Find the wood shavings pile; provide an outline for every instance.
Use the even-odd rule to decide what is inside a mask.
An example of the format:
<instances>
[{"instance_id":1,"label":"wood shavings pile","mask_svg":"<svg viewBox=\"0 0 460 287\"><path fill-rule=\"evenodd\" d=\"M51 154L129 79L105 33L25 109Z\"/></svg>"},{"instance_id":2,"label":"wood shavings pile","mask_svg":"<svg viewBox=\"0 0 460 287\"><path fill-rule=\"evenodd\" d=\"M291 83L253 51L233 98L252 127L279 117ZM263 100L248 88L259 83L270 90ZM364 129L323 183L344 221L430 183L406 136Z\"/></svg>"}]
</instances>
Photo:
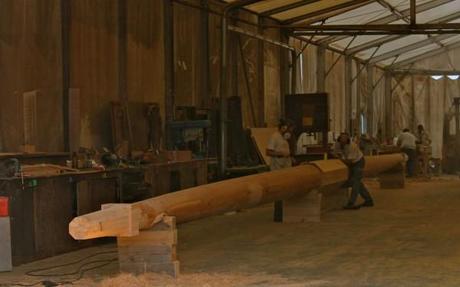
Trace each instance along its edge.
<instances>
[{"instance_id":1,"label":"wood shavings pile","mask_svg":"<svg viewBox=\"0 0 460 287\"><path fill-rule=\"evenodd\" d=\"M322 281L316 281L297 283L280 276L276 275L259 274L255 275L231 274L224 274L220 273L212 274L204 273L182 274L176 279L164 274L156 274L150 273L137 276L129 274L121 274L115 277L105 279L98 283L81 282L77 285L84 284L87 286L110 287L149 287L153 286L172 287L232 287L255 286L267 286L300 287L327 286L328 282Z\"/></svg>"}]
</instances>

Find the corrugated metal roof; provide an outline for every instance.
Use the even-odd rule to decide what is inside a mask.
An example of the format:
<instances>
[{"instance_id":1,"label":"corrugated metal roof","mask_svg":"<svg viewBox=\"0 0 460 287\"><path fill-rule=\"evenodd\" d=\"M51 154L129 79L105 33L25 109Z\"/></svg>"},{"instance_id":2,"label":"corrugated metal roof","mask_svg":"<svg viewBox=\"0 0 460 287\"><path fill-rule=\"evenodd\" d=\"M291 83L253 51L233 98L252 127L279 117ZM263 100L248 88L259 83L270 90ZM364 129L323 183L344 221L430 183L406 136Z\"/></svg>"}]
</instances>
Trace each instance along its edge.
<instances>
[{"instance_id":1,"label":"corrugated metal roof","mask_svg":"<svg viewBox=\"0 0 460 287\"><path fill-rule=\"evenodd\" d=\"M304 0L262 0L244 8L265 16L269 16L285 24L302 23L322 25L390 24L407 24L409 21L410 1L406 0ZM448 34L441 37L422 35L394 36L390 37L383 35L334 36L300 36L306 39L327 44L336 49L342 50L346 48L358 50L355 55L365 60L371 57L378 59L377 64L385 65L396 64L422 54L440 49L446 46L460 42L460 35L452 35ZM436 23L460 23L460 0L416 0L417 12L416 16L417 24ZM227 3L235 0L226 0ZM402 51L399 55L397 51Z\"/></svg>"}]
</instances>

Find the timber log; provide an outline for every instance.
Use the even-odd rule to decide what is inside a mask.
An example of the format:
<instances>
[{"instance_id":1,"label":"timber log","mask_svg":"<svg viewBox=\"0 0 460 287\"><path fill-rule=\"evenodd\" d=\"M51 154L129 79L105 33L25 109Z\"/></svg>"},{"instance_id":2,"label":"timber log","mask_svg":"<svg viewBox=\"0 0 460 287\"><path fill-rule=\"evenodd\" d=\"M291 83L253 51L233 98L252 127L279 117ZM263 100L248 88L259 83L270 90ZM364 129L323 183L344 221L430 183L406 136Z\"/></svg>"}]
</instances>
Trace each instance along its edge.
<instances>
[{"instance_id":1,"label":"timber log","mask_svg":"<svg viewBox=\"0 0 460 287\"><path fill-rule=\"evenodd\" d=\"M129 204L113 204L103 205L102 210L74 218L69 225L69 232L73 238L80 240L111 236L133 236L138 235L140 230L150 228L165 215L175 216L177 222L181 223L240 209L245 209L279 200L291 198L328 185L339 185L348 179L348 167L339 160L323 160L291 168L231 179L195 187ZM387 155L365 157L366 163L364 171L365 176L375 176L381 173L392 169L401 164L406 158L401 154L391 154Z\"/></svg>"}]
</instances>

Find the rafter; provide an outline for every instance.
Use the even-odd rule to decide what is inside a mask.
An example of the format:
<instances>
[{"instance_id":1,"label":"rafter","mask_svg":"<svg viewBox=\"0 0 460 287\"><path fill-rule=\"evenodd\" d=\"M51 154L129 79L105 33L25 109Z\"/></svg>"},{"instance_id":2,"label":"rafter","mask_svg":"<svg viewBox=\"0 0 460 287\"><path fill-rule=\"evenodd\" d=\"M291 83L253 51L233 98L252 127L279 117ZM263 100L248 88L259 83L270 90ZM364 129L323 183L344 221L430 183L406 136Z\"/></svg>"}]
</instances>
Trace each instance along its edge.
<instances>
[{"instance_id":1,"label":"rafter","mask_svg":"<svg viewBox=\"0 0 460 287\"><path fill-rule=\"evenodd\" d=\"M420 13L451 2L456 0L434 0L432 1L418 5L416 8L417 13ZM400 17L394 14L389 15L375 20L366 24L385 24L393 22L401 19ZM320 44L329 44L347 38L347 36L333 36L322 39L317 42ZM401 10L401 14L406 17L410 15L410 8L402 11Z\"/></svg>"},{"instance_id":2,"label":"rafter","mask_svg":"<svg viewBox=\"0 0 460 287\"><path fill-rule=\"evenodd\" d=\"M435 56L445 53L449 52L449 51L460 47L460 41L458 41L451 44L445 46L441 48L430 51L410 58L396 63L392 68L397 69L416 62L422 60Z\"/></svg>"},{"instance_id":3,"label":"rafter","mask_svg":"<svg viewBox=\"0 0 460 287\"><path fill-rule=\"evenodd\" d=\"M456 35L449 34L445 34L443 35L439 35L432 38L429 38L422 41L416 42L407 46L402 47L398 49L393 50L375 57L369 62L373 64L399 55L401 55L407 52L421 48L428 45L432 44L433 41L440 41L445 40L451 37L455 36Z\"/></svg>"},{"instance_id":4,"label":"rafter","mask_svg":"<svg viewBox=\"0 0 460 287\"><path fill-rule=\"evenodd\" d=\"M287 5L283 5L283 6L271 9L261 13L260 15L263 16L267 17L280 13L293 9L320 1L321 0L304 0L296 2Z\"/></svg>"},{"instance_id":5,"label":"rafter","mask_svg":"<svg viewBox=\"0 0 460 287\"><path fill-rule=\"evenodd\" d=\"M350 54L355 54L362 51L393 41L401 38L405 36L400 36L390 35L385 37L384 37L371 41L365 43L354 47L349 49L348 52ZM435 19L427 23L438 23L447 22L460 18L460 12L455 12L455 13Z\"/></svg>"},{"instance_id":6,"label":"rafter","mask_svg":"<svg viewBox=\"0 0 460 287\"><path fill-rule=\"evenodd\" d=\"M284 24L288 25L313 17L319 16L319 15L328 13L332 11L338 10L349 7L359 7L370 3L374 0L353 0L348 2L336 5L317 11L305 14L295 17L289 19L282 22Z\"/></svg>"}]
</instances>

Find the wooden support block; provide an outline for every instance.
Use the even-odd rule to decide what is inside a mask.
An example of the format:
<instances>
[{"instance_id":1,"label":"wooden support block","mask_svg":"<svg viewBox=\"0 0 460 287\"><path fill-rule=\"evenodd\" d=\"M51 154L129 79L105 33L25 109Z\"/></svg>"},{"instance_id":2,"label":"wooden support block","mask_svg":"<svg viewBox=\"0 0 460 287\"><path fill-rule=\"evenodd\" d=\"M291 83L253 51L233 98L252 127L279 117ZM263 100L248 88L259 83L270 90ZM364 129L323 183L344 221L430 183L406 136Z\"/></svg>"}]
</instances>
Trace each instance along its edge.
<instances>
[{"instance_id":1,"label":"wooden support block","mask_svg":"<svg viewBox=\"0 0 460 287\"><path fill-rule=\"evenodd\" d=\"M120 271L137 274L148 272L166 273L175 277L179 276L179 262L177 259L176 244L177 246L177 233L175 217L164 216L161 221L156 224L149 230L141 231L139 235L130 237L117 237L119 263Z\"/></svg>"},{"instance_id":2,"label":"wooden support block","mask_svg":"<svg viewBox=\"0 0 460 287\"><path fill-rule=\"evenodd\" d=\"M177 230L167 231L168 230L162 231L145 230L140 232L139 236L125 237L118 237L118 246L129 245L144 245L146 246L156 244L174 245L177 244Z\"/></svg>"},{"instance_id":3,"label":"wooden support block","mask_svg":"<svg viewBox=\"0 0 460 287\"><path fill-rule=\"evenodd\" d=\"M348 188L344 188L340 186L334 185L335 186L330 186L320 189L322 195L321 202L321 211L322 213L333 210L338 210L343 209L343 206L347 203L348 199Z\"/></svg>"},{"instance_id":4,"label":"wooden support block","mask_svg":"<svg viewBox=\"0 0 460 287\"><path fill-rule=\"evenodd\" d=\"M290 198L290 199L283 201L283 222L288 223L316 222L320 222L321 207L321 195L317 189L310 190L310 192L303 196Z\"/></svg>"},{"instance_id":5,"label":"wooden support block","mask_svg":"<svg viewBox=\"0 0 460 287\"><path fill-rule=\"evenodd\" d=\"M130 262L128 263L124 262L120 262L120 271L128 273L139 274L150 272L159 273L165 273L170 275L174 277L179 277L180 267L179 261L174 261L167 263L163 263L141 262Z\"/></svg>"},{"instance_id":6,"label":"wooden support block","mask_svg":"<svg viewBox=\"0 0 460 287\"><path fill-rule=\"evenodd\" d=\"M380 188L385 189L401 189L405 187L405 164L401 163L401 164L390 170L380 174L379 176Z\"/></svg>"}]
</instances>

